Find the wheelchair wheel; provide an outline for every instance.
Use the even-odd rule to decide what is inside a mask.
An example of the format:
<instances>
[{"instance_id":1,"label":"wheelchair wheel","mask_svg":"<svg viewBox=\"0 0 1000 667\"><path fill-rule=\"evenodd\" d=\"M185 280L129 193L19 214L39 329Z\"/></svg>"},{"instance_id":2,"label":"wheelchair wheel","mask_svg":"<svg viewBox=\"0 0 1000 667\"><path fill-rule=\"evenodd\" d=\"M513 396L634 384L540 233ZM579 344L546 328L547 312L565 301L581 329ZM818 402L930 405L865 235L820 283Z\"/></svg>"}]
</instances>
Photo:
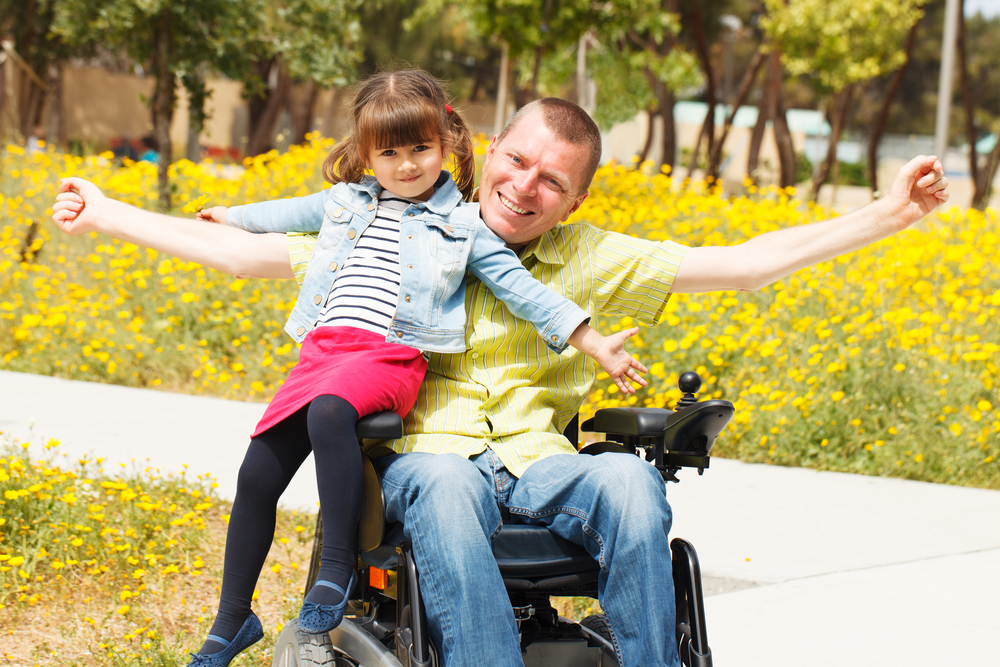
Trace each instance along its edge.
<instances>
[{"instance_id":1,"label":"wheelchair wheel","mask_svg":"<svg viewBox=\"0 0 1000 667\"><path fill-rule=\"evenodd\" d=\"M614 644L609 622L605 614L600 613L592 615L586 617L579 622L580 625L591 630L609 642Z\"/></svg>"},{"instance_id":2,"label":"wheelchair wheel","mask_svg":"<svg viewBox=\"0 0 1000 667\"><path fill-rule=\"evenodd\" d=\"M335 649L334 650L329 634L317 635L303 632L298 629L296 620L291 620L284 626L275 646L272 667L358 667L357 663L351 660Z\"/></svg>"}]
</instances>

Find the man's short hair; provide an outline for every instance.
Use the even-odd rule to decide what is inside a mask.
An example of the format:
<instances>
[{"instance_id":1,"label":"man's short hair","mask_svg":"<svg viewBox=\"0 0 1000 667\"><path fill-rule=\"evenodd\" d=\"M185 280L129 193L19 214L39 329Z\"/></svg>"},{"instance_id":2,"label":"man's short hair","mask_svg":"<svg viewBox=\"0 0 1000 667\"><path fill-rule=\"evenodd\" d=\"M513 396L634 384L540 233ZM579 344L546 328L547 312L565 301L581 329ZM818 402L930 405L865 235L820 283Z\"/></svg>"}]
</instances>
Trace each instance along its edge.
<instances>
[{"instance_id":1,"label":"man's short hair","mask_svg":"<svg viewBox=\"0 0 1000 667\"><path fill-rule=\"evenodd\" d=\"M534 101L518 109L508 124L497 138L497 145L501 143L510 131L522 120L536 111L540 112L545 126L560 139L568 143L585 147L589 153L589 158L584 164L583 181L578 194L587 190L600 163L602 151L600 130L588 113L575 103L561 99L549 97Z\"/></svg>"}]
</instances>

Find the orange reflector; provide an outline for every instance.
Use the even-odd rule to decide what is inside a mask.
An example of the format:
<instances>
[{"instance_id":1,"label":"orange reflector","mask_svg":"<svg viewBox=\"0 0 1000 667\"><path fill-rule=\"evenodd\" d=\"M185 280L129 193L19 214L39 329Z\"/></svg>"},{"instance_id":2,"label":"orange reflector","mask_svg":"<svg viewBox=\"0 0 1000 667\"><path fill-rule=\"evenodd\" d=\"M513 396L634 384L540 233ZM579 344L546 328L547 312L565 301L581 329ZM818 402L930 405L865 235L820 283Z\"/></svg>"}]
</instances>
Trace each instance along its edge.
<instances>
[{"instance_id":1,"label":"orange reflector","mask_svg":"<svg viewBox=\"0 0 1000 667\"><path fill-rule=\"evenodd\" d=\"M372 587L383 591L388 585L388 572L379 568L371 567L369 569L369 582Z\"/></svg>"}]
</instances>

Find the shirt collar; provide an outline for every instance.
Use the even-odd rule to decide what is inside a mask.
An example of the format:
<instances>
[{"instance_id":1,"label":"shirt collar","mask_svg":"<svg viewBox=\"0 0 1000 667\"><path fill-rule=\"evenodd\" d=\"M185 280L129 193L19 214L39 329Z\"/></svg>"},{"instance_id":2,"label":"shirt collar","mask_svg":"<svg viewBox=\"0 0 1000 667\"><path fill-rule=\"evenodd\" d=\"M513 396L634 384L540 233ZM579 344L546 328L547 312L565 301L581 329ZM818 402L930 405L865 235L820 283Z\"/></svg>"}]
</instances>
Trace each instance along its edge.
<instances>
[{"instance_id":1,"label":"shirt collar","mask_svg":"<svg viewBox=\"0 0 1000 667\"><path fill-rule=\"evenodd\" d=\"M556 246L556 239L560 234L560 229L562 225L560 224L527 244L520 254L523 259L533 255L537 260L547 264L558 266L565 266L567 259L558 250Z\"/></svg>"}]
</instances>

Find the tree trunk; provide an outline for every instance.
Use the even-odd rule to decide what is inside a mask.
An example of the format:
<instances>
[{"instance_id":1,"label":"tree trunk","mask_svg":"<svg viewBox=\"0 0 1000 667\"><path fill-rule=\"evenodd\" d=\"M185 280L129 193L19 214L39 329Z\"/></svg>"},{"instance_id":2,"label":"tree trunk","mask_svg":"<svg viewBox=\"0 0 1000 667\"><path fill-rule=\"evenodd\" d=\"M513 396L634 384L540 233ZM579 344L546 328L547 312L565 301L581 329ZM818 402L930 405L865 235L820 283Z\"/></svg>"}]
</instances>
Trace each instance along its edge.
<instances>
[{"instance_id":1,"label":"tree trunk","mask_svg":"<svg viewBox=\"0 0 1000 667\"><path fill-rule=\"evenodd\" d=\"M169 7L165 7L162 11L157 29L156 41L151 59L152 68L155 78L152 111L156 148L159 154L158 172L159 201L161 209L165 212L171 208L171 196L168 169L171 161L172 149L170 135L170 128L175 100L175 76L170 67L171 51L171 15Z\"/></svg>"},{"instance_id":2,"label":"tree trunk","mask_svg":"<svg viewBox=\"0 0 1000 667\"><path fill-rule=\"evenodd\" d=\"M997 139L991 152L985 169L984 186L982 190L981 197L978 189L973 201L973 207L979 210L984 210L992 194L992 188L1000 162L1000 124L999 122L994 132Z\"/></svg>"},{"instance_id":3,"label":"tree trunk","mask_svg":"<svg viewBox=\"0 0 1000 667\"><path fill-rule=\"evenodd\" d=\"M674 167L677 149L676 144L676 127L674 115L675 94L663 84L662 93L658 95L659 105L659 112L662 119L663 129L662 145L661 168L667 167L672 171Z\"/></svg>"},{"instance_id":4,"label":"tree trunk","mask_svg":"<svg viewBox=\"0 0 1000 667\"><path fill-rule=\"evenodd\" d=\"M706 119L703 123L692 151L685 181L689 181L697 167L697 163L700 152L702 141L708 130L708 120Z\"/></svg>"},{"instance_id":5,"label":"tree trunk","mask_svg":"<svg viewBox=\"0 0 1000 667\"><path fill-rule=\"evenodd\" d=\"M252 157L266 152L272 148L272 143L274 128L281 110L287 103L291 82L286 69L279 60L275 60L273 66L277 68L276 79L274 88L269 90L256 123L252 127L247 148L247 155Z\"/></svg>"},{"instance_id":6,"label":"tree trunk","mask_svg":"<svg viewBox=\"0 0 1000 667\"><path fill-rule=\"evenodd\" d=\"M508 78L509 72L509 45L505 40L501 44L501 60L497 91L497 96L494 120L494 127L493 132L494 136L499 135L505 127L507 115L507 104L509 88Z\"/></svg>"},{"instance_id":7,"label":"tree trunk","mask_svg":"<svg viewBox=\"0 0 1000 667\"><path fill-rule=\"evenodd\" d=\"M5 145L7 139L6 135L7 107L8 102L7 85L7 73L9 57L0 64L0 145ZM6 54L6 52L0 47L0 54Z\"/></svg>"},{"instance_id":8,"label":"tree trunk","mask_svg":"<svg viewBox=\"0 0 1000 667\"><path fill-rule=\"evenodd\" d=\"M311 78L291 88L289 99L289 107L292 129L291 144L300 144L306 142L306 136L312 129L314 122L314 109L319 90L316 82Z\"/></svg>"},{"instance_id":9,"label":"tree trunk","mask_svg":"<svg viewBox=\"0 0 1000 667\"><path fill-rule=\"evenodd\" d=\"M50 69L48 81L49 91L49 107L47 137L48 142L54 145L65 146L67 140L63 99L63 62L57 62Z\"/></svg>"},{"instance_id":10,"label":"tree trunk","mask_svg":"<svg viewBox=\"0 0 1000 667\"><path fill-rule=\"evenodd\" d=\"M339 105L338 90L336 87L332 87L330 100L328 106L324 109L323 119L321 127L321 135L325 137L337 138L333 136L335 119Z\"/></svg>"},{"instance_id":11,"label":"tree trunk","mask_svg":"<svg viewBox=\"0 0 1000 667\"><path fill-rule=\"evenodd\" d=\"M768 113L771 102L766 98L770 93L770 86L765 86L764 97L758 105L758 118L751 135L750 143L748 149L747 172L747 176L757 184L759 178L758 170L759 162L759 153L762 144L768 118ZM769 82L770 73L768 73L768 80Z\"/></svg>"},{"instance_id":12,"label":"tree trunk","mask_svg":"<svg viewBox=\"0 0 1000 667\"><path fill-rule=\"evenodd\" d=\"M542 41L536 48L532 75L530 87L530 102L538 99L537 87L541 63L546 46ZM553 0L546 0L545 5L542 22L540 27L542 35L545 36L548 32Z\"/></svg>"},{"instance_id":13,"label":"tree trunk","mask_svg":"<svg viewBox=\"0 0 1000 667\"><path fill-rule=\"evenodd\" d=\"M654 131L655 112L647 108L646 113L648 126L645 140L641 151L638 155L635 170L639 170L647 159L650 150L652 146Z\"/></svg>"},{"instance_id":14,"label":"tree trunk","mask_svg":"<svg viewBox=\"0 0 1000 667\"><path fill-rule=\"evenodd\" d=\"M851 102L854 85L850 84L834 96L831 105L830 119L832 128L826 157L814 175L812 185L812 200L817 201L821 187L827 182L833 165L837 159L837 149L840 137Z\"/></svg>"},{"instance_id":15,"label":"tree trunk","mask_svg":"<svg viewBox=\"0 0 1000 667\"><path fill-rule=\"evenodd\" d=\"M906 70L911 60L915 45L917 32L921 19L918 19L911 28L909 32L905 49L905 61L892 77L874 125L867 152L870 182L873 199L878 196L877 161L878 148L885 128L890 107L895 95L899 88Z\"/></svg>"},{"instance_id":16,"label":"tree trunk","mask_svg":"<svg viewBox=\"0 0 1000 667\"><path fill-rule=\"evenodd\" d=\"M765 55L758 50L754 54L749 67L746 72L729 114L726 120L721 133L710 154L707 173L715 179L719 178L719 172L724 144L731 129L734 118L738 110L744 103L752 87L754 81L765 59Z\"/></svg>"},{"instance_id":17,"label":"tree trunk","mask_svg":"<svg viewBox=\"0 0 1000 667\"><path fill-rule=\"evenodd\" d=\"M974 118L975 111L969 82L964 11L964 0L959 0L958 19L957 48L959 63L960 84L965 114L966 135L969 146L970 176L974 189L971 207L983 211L989 188L988 169L979 169L979 155L976 149L978 134Z\"/></svg>"},{"instance_id":18,"label":"tree trunk","mask_svg":"<svg viewBox=\"0 0 1000 667\"><path fill-rule=\"evenodd\" d=\"M697 54L705 75L706 83L706 101L708 109L704 123L692 160L692 168L696 163L699 145L702 137L706 138L707 142L706 155L710 155L714 150L715 132L716 84L706 37L702 12L700 5L696 3L692 11L692 23L696 40ZM691 168L687 176L691 176Z\"/></svg>"},{"instance_id":19,"label":"tree trunk","mask_svg":"<svg viewBox=\"0 0 1000 667\"><path fill-rule=\"evenodd\" d=\"M773 107L770 114L773 132L778 152L780 167L780 186L784 188L795 186L796 158L794 146L787 121L783 92L783 77L780 59L780 51L776 46L772 52L769 68L773 75L770 84L773 90L771 97Z\"/></svg>"}]
</instances>

